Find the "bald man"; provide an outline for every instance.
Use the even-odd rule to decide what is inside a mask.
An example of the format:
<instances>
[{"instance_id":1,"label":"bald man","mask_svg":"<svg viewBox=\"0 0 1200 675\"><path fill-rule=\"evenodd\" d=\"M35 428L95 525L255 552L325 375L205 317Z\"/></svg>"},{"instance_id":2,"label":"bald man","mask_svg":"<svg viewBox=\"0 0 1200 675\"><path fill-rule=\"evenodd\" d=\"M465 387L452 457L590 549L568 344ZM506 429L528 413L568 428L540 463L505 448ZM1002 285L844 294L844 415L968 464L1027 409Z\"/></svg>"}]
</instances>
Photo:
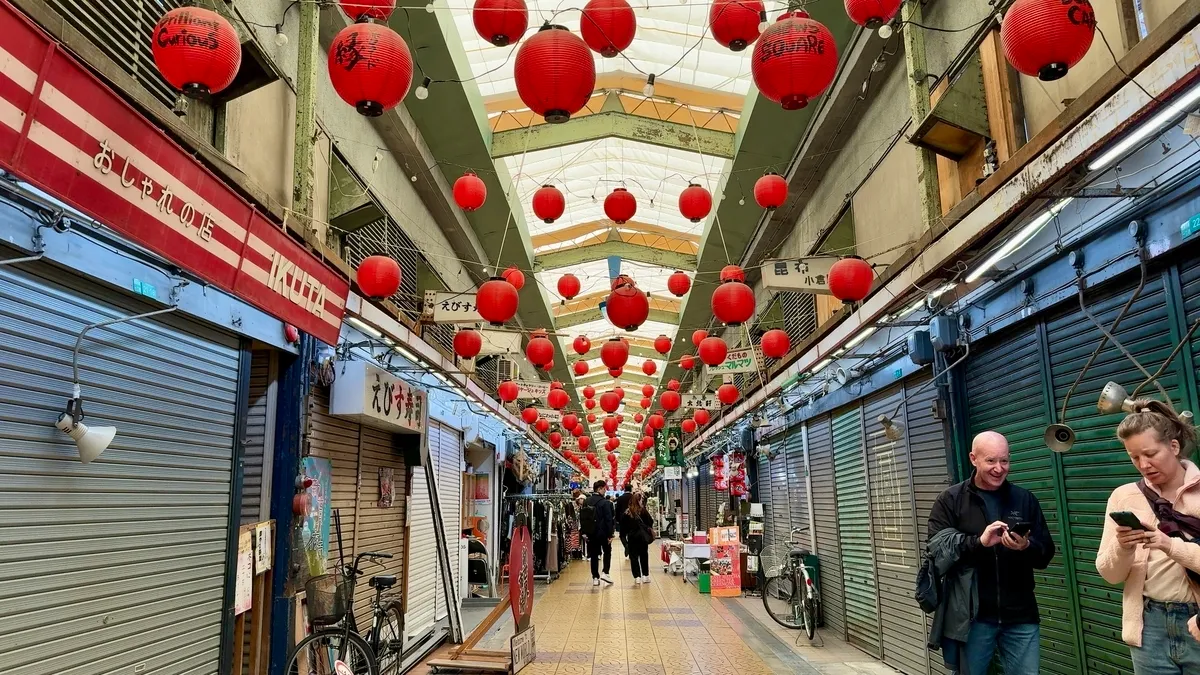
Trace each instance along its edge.
<instances>
[{"instance_id":1,"label":"bald man","mask_svg":"<svg viewBox=\"0 0 1200 675\"><path fill-rule=\"evenodd\" d=\"M985 675L998 648L1007 673L1039 673L1039 613L1034 591L1034 570L1046 568L1054 554L1055 547L1038 500L1031 492L1008 482L1010 455L1008 440L996 431L985 431L974 438L969 457L973 470L969 479L945 489L935 501L929 517L928 531L931 542L942 530L963 535L955 538L960 547L959 568L973 570L977 600L957 662L960 675Z\"/></svg>"}]
</instances>

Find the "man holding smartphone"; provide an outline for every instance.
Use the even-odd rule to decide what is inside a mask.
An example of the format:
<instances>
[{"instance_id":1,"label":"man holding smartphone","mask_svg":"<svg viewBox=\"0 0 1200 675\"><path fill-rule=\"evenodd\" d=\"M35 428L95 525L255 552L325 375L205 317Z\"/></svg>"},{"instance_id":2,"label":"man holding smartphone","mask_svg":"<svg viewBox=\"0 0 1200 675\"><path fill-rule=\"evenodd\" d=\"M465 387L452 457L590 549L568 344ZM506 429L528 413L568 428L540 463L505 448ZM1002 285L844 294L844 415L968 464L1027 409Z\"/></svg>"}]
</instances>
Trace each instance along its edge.
<instances>
[{"instance_id":1,"label":"man holding smartphone","mask_svg":"<svg viewBox=\"0 0 1200 675\"><path fill-rule=\"evenodd\" d=\"M929 516L928 535L931 539L942 530L952 528L969 537L958 564L973 568L978 604L960 654L958 673L962 675L985 675L998 647L1007 673L1039 673L1039 613L1034 591L1034 569L1045 569L1054 555L1055 549L1039 502L1031 492L1007 481L1010 457L1008 442L1002 434L987 430L974 438L970 455L973 472L967 480L946 489L936 499Z\"/></svg>"}]
</instances>

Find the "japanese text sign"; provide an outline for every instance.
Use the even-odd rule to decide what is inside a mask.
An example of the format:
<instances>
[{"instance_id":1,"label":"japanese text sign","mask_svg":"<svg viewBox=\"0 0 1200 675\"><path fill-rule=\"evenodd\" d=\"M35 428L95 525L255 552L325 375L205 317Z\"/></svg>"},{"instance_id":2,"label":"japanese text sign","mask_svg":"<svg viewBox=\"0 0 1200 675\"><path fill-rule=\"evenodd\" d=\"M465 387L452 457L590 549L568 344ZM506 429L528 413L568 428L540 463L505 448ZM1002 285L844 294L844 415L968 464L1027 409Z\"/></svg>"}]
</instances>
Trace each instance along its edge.
<instances>
[{"instance_id":1,"label":"japanese text sign","mask_svg":"<svg viewBox=\"0 0 1200 675\"><path fill-rule=\"evenodd\" d=\"M802 291L817 294L829 294L828 277L830 269L840 258L832 255L786 260L766 260L761 267L763 286L766 290L783 291Z\"/></svg>"},{"instance_id":2,"label":"japanese text sign","mask_svg":"<svg viewBox=\"0 0 1200 675\"><path fill-rule=\"evenodd\" d=\"M385 370L364 361L351 361L337 364L338 375L331 387L330 402L330 414L354 419L365 425L394 432L422 433L425 429L427 410L426 392L411 385Z\"/></svg>"},{"instance_id":3,"label":"japanese text sign","mask_svg":"<svg viewBox=\"0 0 1200 675\"><path fill-rule=\"evenodd\" d=\"M550 388L550 382L538 381L518 380L517 382L519 389L518 398L527 399L527 398L540 399L545 399L548 395Z\"/></svg>"},{"instance_id":4,"label":"japanese text sign","mask_svg":"<svg viewBox=\"0 0 1200 675\"><path fill-rule=\"evenodd\" d=\"M715 410L721 409L722 405L715 395L701 394L686 394L682 396L681 408L685 408Z\"/></svg>"},{"instance_id":5,"label":"japanese text sign","mask_svg":"<svg viewBox=\"0 0 1200 675\"><path fill-rule=\"evenodd\" d=\"M482 323L483 319L478 312L475 302L475 294L471 292L461 293L427 290L424 295L423 318L434 323Z\"/></svg>"},{"instance_id":6,"label":"japanese text sign","mask_svg":"<svg viewBox=\"0 0 1200 675\"><path fill-rule=\"evenodd\" d=\"M717 366L705 366L709 375L726 374L757 371L759 362L754 347L729 350L725 360Z\"/></svg>"}]
</instances>

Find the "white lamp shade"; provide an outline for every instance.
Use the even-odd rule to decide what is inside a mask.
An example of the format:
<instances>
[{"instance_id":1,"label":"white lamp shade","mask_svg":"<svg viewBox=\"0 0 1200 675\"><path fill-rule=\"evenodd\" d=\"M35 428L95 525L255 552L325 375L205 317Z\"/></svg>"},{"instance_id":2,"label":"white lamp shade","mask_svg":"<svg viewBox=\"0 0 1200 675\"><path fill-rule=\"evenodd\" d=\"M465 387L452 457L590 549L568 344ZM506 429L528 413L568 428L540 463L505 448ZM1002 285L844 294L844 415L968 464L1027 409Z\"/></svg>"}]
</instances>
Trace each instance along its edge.
<instances>
[{"instance_id":1,"label":"white lamp shade","mask_svg":"<svg viewBox=\"0 0 1200 675\"><path fill-rule=\"evenodd\" d=\"M56 423L57 428L70 436L76 443L81 462L85 464L89 463L98 457L111 444L117 431L115 427L90 427L82 423L73 423L72 418L65 413L60 415Z\"/></svg>"}]
</instances>

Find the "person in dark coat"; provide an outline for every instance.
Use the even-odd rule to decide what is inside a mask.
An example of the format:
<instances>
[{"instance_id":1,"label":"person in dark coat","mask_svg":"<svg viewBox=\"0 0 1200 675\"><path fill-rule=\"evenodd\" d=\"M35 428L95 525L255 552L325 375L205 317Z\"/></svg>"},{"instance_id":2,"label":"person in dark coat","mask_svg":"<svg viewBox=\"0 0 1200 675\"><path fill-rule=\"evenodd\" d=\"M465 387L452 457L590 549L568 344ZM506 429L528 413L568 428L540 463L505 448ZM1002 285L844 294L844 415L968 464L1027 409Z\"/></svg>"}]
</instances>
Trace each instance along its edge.
<instances>
[{"instance_id":1,"label":"person in dark coat","mask_svg":"<svg viewBox=\"0 0 1200 675\"><path fill-rule=\"evenodd\" d=\"M626 511L633 496L633 489L630 483L624 484L624 493L615 501L615 519L618 526L618 531L622 545L625 550L625 556L628 557L628 545L621 525L622 519Z\"/></svg>"},{"instance_id":2,"label":"person in dark coat","mask_svg":"<svg viewBox=\"0 0 1200 675\"><path fill-rule=\"evenodd\" d=\"M611 585L613 581L609 575L611 564L611 543L615 530L615 521L613 505L605 496L606 484L602 479L594 483L594 492L585 500L583 509L592 509L590 514L593 524L590 532L585 532L588 536L588 553L590 560L593 586L599 586L601 581ZM603 556L603 570L601 573L600 562Z\"/></svg>"},{"instance_id":3,"label":"person in dark coat","mask_svg":"<svg viewBox=\"0 0 1200 675\"><path fill-rule=\"evenodd\" d=\"M641 493L634 493L624 514L621 519L621 528L622 538L625 542L635 585L650 583L648 555L649 546L654 540L653 521L645 505L645 496Z\"/></svg>"}]
</instances>

